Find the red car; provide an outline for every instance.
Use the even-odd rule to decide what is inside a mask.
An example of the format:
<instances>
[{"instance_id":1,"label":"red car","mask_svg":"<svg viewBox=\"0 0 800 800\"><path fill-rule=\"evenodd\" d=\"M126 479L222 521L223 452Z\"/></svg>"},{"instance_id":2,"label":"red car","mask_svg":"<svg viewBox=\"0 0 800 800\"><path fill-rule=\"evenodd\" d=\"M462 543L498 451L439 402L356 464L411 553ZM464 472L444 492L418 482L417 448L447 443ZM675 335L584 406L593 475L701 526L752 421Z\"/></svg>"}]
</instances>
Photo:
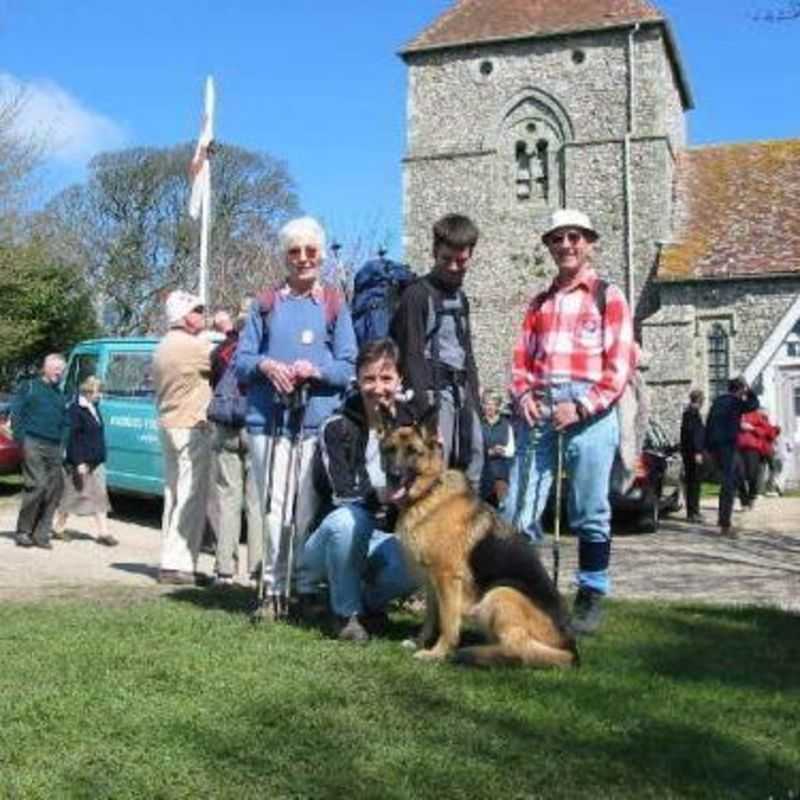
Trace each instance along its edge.
<instances>
[{"instance_id":1,"label":"red car","mask_svg":"<svg viewBox=\"0 0 800 800\"><path fill-rule=\"evenodd\" d=\"M14 440L8 427L9 405L7 402L0 402L0 475L11 474L19 471L22 459L22 449L21 444Z\"/></svg>"}]
</instances>

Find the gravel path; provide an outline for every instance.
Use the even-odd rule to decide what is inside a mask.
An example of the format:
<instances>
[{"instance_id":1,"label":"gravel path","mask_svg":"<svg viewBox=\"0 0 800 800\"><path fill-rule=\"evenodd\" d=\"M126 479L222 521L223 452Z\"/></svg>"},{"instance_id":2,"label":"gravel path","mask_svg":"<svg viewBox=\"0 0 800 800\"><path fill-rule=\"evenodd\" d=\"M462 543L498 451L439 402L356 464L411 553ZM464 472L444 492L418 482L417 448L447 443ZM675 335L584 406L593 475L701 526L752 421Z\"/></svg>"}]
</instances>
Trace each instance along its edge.
<instances>
[{"instance_id":1,"label":"gravel path","mask_svg":"<svg viewBox=\"0 0 800 800\"><path fill-rule=\"evenodd\" d=\"M769 605L800 612L800 498L761 498L754 511L736 514L734 522L742 532L737 540L722 539L714 526L689 525L679 517L664 520L660 532L652 535L619 535L614 540L613 565L615 596L621 598L658 599L669 601L703 601L723 603ZM121 542L114 549L96 545L90 520L71 518L69 527L77 533L71 542L55 542L53 551L18 548L12 539L18 505L16 495L0 497L0 602L34 600L47 597L90 596L127 589L130 597L168 592L155 582L159 553L159 504L134 499L119 499L109 529ZM574 538L562 538L562 589L567 590L575 563L576 548ZM715 519L715 500L704 501L703 513L710 520ZM202 554L199 569L211 573L214 559ZM549 545L541 551L548 569L552 565Z\"/></svg>"}]
</instances>

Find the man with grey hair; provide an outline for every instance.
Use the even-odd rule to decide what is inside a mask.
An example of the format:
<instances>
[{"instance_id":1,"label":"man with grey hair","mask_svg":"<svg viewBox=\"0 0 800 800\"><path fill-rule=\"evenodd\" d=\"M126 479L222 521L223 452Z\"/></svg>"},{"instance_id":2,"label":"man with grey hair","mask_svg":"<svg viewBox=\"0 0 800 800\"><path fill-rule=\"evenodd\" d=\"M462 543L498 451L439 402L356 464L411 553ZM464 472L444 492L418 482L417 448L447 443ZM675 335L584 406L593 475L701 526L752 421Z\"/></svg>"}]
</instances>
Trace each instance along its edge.
<instances>
[{"instance_id":1,"label":"man with grey hair","mask_svg":"<svg viewBox=\"0 0 800 800\"><path fill-rule=\"evenodd\" d=\"M50 354L44 360L40 375L23 386L14 398L11 413L11 423L15 438L23 443L23 496L16 528L16 542L18 546L52 549L51 539L53 518L63 490L62 463L63 441L67 423L65 398L59 386L65 367L64 358L58 354Z\"/></svg>"},{"instance_id":2,"label":"man with grey hair","mask_svg":"<svg viewBox=\"0 0 800 800\"><path fill-rule=\"evenodd\" d=\"M166 300L166 313L169 331L156 348L153 359L153 372L159 418L165 473L159 582L166 584L191 584L201 582L202 578L197 572L197 563L205 527L210 461L210 439L207 411L212 396L209 381L211 367L210 358L211 342L202 334L205 326L204 307L200 298L185 291L173 291Z\"/></svg>"}]
</instances>

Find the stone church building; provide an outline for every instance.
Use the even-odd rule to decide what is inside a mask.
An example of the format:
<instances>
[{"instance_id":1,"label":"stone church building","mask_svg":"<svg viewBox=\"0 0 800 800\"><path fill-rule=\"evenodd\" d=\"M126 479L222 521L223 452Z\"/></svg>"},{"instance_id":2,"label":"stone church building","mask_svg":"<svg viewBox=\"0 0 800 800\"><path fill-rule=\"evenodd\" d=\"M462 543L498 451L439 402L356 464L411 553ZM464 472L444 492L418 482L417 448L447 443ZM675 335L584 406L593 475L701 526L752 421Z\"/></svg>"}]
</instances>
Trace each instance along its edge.
<instances>
[{"instance_id":1,"label":"stone church building","mask_svg":"<svg viewBox=\"0 0 800 800\"><path fill-rule=\"evenodd\" d=\"M648 359L646 374L655 415L675 432L690 388L698 387L714 398L732 375L743 373L756 385L764 405L784 429L788 441L797 443L788 467L800 481L800 139L692 148L687 143L686 114L693 106L692 92L669 21L649 0L459 0L401 50L408 68L407 149L404 165L405 259L418 266L430 264L432 222L453 210L471 215L483 232L466 286L472 301L477 352L483 383L499 387L506 382L512 345L530 296L550 282L555 271L539 237L553 208L576 207L589 213L601 234L596 261L599 272L625 290L635 312L637 331Z\"/></svg>"}]
</instances>

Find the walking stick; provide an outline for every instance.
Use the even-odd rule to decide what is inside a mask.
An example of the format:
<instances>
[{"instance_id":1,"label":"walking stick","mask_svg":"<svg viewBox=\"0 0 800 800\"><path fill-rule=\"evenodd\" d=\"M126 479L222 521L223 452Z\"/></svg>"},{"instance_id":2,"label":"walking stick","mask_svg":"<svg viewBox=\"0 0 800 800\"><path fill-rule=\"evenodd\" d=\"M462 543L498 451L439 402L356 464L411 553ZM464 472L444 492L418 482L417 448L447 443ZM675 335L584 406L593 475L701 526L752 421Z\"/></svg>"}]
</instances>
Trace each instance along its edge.
<instances>
[{"instance_id":1,"label":"walking stick","mask_svg":"<svg viewBox=\"0 0 800 800\"><path fill-rule=\"evenodd\" d=\"M304 383L297 391L296 399L297 427L294 433L289 462L287 466L287 484L291 473L293 478L293 495L291 504L288 503L287 491L285 492L282 518L281 539L288 527L288 534L286 573L284 595L284 607L281 612L288 616L291 597L294 562L294 542L297 532L297 513L303 455L305 417L308 400L308 385ZM285 523L287 508L291 514L288 526Z\"/></svg>"},{"instance_id":2,"label":"walking stick","mask_svg":"<svg viewBox=\"0 0 800 800\"><path fill-rule=\"evenodd\" d=\"M554 530L553 549L553 572L554 586L558 587L560 561L560 535L561 523L562 489L563 449L563 432L559 431L557 434L557 449L556 490Z\"/></svg>"}]
</instances>

